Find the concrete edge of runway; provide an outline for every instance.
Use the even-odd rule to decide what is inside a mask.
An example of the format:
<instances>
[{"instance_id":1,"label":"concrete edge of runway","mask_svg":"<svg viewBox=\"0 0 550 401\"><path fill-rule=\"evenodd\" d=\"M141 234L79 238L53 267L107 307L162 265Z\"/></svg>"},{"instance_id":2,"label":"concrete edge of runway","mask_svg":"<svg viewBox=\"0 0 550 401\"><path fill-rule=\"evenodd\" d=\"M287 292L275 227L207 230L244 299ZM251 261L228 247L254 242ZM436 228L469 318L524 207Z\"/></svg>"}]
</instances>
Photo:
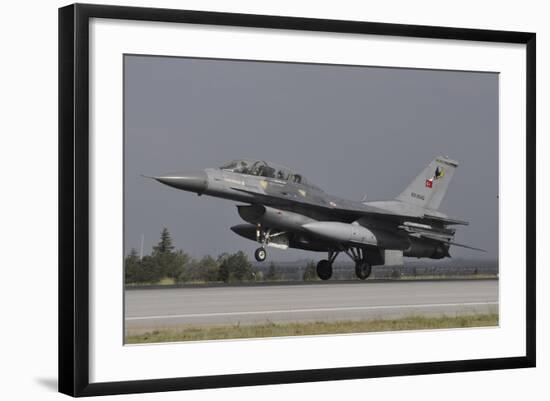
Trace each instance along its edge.
<instances>
[{"instance_id":1,"label":"concrete edge of runway","mask_svg":"<svg viewBox=\"0 0 550 401\"><path fill-rule=\"evenodd\" d=\"M492 278L460 277L407 279L367 279L366 281L352 280L334 280L322 281L318 280L306 281L283 281L251 282L223 283L218 282L197 284L182 284L160 285L125 285L125 290L147 290L170 289L199 288L238 287L268 287L275 286L304 285L322 285L345 284L369 285L371 283L397 283L426 282L450 282L473 281L499 281L499 276Z\"/></svg>"}]
</instances>

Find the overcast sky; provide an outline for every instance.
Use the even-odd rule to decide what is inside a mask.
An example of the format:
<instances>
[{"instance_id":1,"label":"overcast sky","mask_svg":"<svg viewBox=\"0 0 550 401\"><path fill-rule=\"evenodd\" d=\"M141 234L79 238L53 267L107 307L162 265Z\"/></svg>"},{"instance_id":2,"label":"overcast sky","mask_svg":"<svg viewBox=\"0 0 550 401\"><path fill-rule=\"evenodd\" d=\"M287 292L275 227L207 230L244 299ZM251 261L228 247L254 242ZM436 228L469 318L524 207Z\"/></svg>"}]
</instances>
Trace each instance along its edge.
<instances>
[{"instance_id":1,"label":"overcast sky","mask_svg":"<svg viewBox=\"0 0 550 401\"><path fill-rule=\"evenodd\" d=\"M445 155L460 162L440 210L451 217L470 221L470 226L460 227L454 240L489 250L487 255L454 246L450 255L463 258L498 257L498 73L485 73L259 62L140 56L125 56L124 70L125 177L125 252L140 247L141 235L145 238L144 254L149 253L164 226L170 230L176 247L198 257L243 249L251 256L257 244L235 235L228 227L242 223L233 202L179 191L140 176L216 167L229 160L241 158L260 159L282 164L300 171L311 182L332 194L359 201L366 194L368 200L393 199L435 156ZM286 251L268 249L271 260L320 259L325 255L293 250Z\"/></svg>"}]
</instances>

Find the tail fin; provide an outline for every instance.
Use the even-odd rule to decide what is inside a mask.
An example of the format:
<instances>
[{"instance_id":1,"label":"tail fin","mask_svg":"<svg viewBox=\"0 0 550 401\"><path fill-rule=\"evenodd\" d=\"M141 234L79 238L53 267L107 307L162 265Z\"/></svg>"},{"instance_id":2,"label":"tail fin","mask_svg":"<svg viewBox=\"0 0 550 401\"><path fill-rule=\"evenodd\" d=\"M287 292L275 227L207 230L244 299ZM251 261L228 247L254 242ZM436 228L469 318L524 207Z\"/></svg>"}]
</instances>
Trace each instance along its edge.
<instances>
[{"instance_id":1,"label":"tail fin","mask_svg":"<svg viewBox=\"0 0 550 401\"><path fill-rule=\"evenodd\" d=\"M414 205L434 210L438 209L446 193L449 184L453 176L455 168L458 166L458 162L452 160L445 157L436 157L412 182L396 199Z\"/></svg>"}]
</instances>

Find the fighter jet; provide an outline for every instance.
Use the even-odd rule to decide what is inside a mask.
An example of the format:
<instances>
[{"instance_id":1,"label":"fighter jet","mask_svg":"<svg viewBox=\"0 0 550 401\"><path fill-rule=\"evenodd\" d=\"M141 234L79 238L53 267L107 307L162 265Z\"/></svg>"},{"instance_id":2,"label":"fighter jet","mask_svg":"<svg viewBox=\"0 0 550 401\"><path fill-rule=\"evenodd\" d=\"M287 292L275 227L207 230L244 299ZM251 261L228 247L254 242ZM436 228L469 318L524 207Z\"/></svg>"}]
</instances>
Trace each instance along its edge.
<instances>
[{"instance_id":1,"label":"fighter jet","mask_svg":"<svg viewBox=\"0 0 550 401\"><path fill-rule=\"evenodd\" d=\"M468 222L451 218L437 210L441 204L458 163L446 157L436 157L395 199L383 201L353 201L330 195L311 183L301 174L289 168L260 160L234 160L218 168L208 168L202 171L173 174L151 177L161 183L185 191L236 201L239 216L248 224L240 224L230 228L236 234L260 244L255 253L256 261L263 262L267 256L266 247L290 248L327 253L327 258L319 261L316 269L319 279L328 280L332 275L332 265L338 254L343 253L354 261L356 277L363 280L369 277L373 265L383 265L388 263L390 258L409 257L438 259L450 257L449 246L458 246L483 251L483 250L454 242L455 226L468 224Z\"/></svg>"}]
</instances>

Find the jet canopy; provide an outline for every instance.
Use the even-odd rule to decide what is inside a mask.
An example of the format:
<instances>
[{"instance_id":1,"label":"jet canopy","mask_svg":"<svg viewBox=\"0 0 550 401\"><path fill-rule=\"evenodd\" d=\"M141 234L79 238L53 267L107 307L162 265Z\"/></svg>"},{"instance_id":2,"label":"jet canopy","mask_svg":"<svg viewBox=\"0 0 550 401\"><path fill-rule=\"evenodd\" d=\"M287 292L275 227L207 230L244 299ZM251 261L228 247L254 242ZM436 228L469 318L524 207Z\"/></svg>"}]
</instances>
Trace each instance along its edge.
<instances>
[{"instance_id":1,"label":"jet canopy","mask_svg":"<svg viewBox=\"0 0 550 401\"><path fill-rule=\"evenodd\" d=\"M302 175L283 166L258 160L258 161L243 159L241 160L234 160L223 165L220 169L237 173L271 178L303 184L308 184L306 179Z\"/></svg>"}]
</instances>

